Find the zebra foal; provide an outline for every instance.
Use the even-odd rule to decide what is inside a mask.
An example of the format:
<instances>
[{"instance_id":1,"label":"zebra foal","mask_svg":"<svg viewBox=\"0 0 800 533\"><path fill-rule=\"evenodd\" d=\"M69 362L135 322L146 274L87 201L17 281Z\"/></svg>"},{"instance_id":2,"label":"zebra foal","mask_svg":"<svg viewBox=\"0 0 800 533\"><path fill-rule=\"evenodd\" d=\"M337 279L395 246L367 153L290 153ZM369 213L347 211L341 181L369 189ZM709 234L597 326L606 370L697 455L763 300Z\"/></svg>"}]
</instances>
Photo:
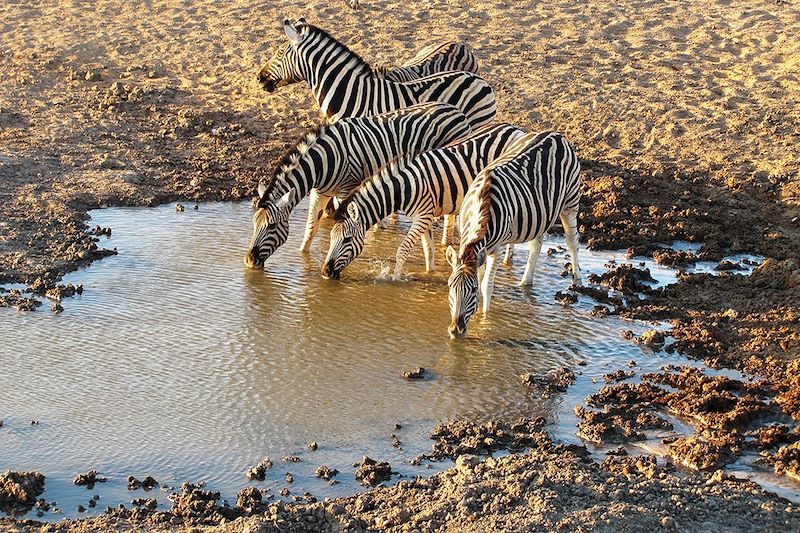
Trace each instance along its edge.
<instances>
[{"instance_id":1,"label":"zebra foal","mask_svg":"<svg viewBox=\"0 0 800 533\"><path fill-rule=\"evenodd\" d=\"M460 210L461 243L457 252L452 246L447 248L447 259L453 269L448 281L451 321L448 331L451 338L463 338L467 332L467 323L477 309L478 291L478 268L485 266L480 285L483 313L488 312L492 294L494 278L497 266L496 255L504 244L531 242L529 257L520 286L530 284L542 243L542 236L560 216L571 257L573 282L580 285L580 276L577 257L577 218L580 195L580 163L574 151L560 133L542 132L537 134L528 134L513 144L506 152L480 173L470 186Z\"/></svg>"},{"instance_id":2,"label":"zebra foal","mask_svg":"<svg viewBox=\"0 0 800 533\"><path fill-rule=\"evenodd\" d=\"M288 239L289 215L296 205L312 190L304 239L301 246L302 253L308 251L317 229L323 206L334 196L342 198L365 179L392 160L407 153L415 154L447 144L471 132L466 118L460 110L452 105L440 103L426 103L379 115L349 118L311 130L283 157L269 182L260 182L253 217L254 231L244 261L249 268L260 268L271 254Z\"/></svg>"},{"instance_id":3,"label":"zebra foal","mask_svg":"<svg viewBox=\"0 0 800 533\"><path fill-rule=\"evenodd\" d=\"M427 272L435 269L435 249L433 245L432 227L435 217L457 213L470 183L483 168L503 153L508 146L524 135L523 131L513 125L499 124L484 127L467 137L447 146L412 156L408 155L392 162L351 192L334 213L335 222L331 230L329 250L321 271L323 277L338 278L344 268L362 252L366 231L391 213L402 211L412 219L412 226L397 251L394 277L399 277L406 259L421 237L425 255Z\"/></svg>"},{"instance_id":4,"label":"zebra foal","mask_svg":"<svg viewBox=\"0 0 800 533\"><path fill-rule=\"evenodd\" d=\"M285 83L306 79L322 112L330 123L346 117L366 116L391 111L419 103L438 101L452 104L463 111L473 128L489 123L496 114L496 99L493 91L487 82L472 72L453 71L432 75L409 81L399 82L377 77L374 70L358 55L320 28L303 22L293 23L285 18L283 28L291 43L260 72L259 79L267 90L274 89L282 79Z\"/></svg>"}]
</instances>

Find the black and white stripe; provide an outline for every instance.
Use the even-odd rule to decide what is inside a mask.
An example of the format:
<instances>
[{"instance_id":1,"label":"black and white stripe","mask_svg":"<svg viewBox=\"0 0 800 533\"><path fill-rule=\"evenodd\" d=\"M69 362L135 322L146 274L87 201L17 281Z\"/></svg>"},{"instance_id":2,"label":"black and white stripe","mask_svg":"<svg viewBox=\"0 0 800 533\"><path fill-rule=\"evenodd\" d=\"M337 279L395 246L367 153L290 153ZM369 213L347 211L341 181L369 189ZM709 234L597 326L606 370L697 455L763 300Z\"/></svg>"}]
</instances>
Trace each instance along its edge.
<instances>
[{"instance_id":1,"label":"black and white stripe","mask_svg":"<svg viewBox=\"0 0 800 533\"><path fill-rule=\"evenodd\" d=\"M373 71L376 76L392 81L399 82L411 81L427 76L450 71L461 71L477 73L478 69L477 61L470 47L464 43L454 42L443 43L430 45L421 49L415 57L403 65L394 68L385 66L373 67Z\"/></svg>"},{"instance_id":2,"label":"black and white stripe","mask_svg":"<svg viewBox=\"0 0 800 533\"><path fill-rule=\"evenodd\" d=\"M523 130L508 124L499 124L482 128L471 135L452 144L414 156L406 156L391 163L351 192L334 213L335 224L331 230L329 250L321 271L324 277L338 277L343 269L362 252L365 232L391 213L402 211L412 219L412 226L396 253L395 277L399 277L404 263L417 242L421 237L426 260L426 271L435 270L432 230L434 219L440 216L457 214L465 194L476 175L499 156L516 140L524 136Z\"/></svg>"},{"instance_id":3,"label":"black and white stripe","mask_svg":"<svg viewBox=\"0 0 800 533\"><path fill-rule=\"evenodd\" d=\"M322 209L333 196L343 198L364 180L392 160L406 154L415 154L444 145L470 133L470 128L463 113L452 105L440 103L426 103L379 115L344 119L333 124L324 125L306 134L283 158L270 181L259 185L259 197L253 217L254 230L249 249L244 259L247 266L258 267L288 238L288 221L290 212L306 195L313 191L301 251L307 251L315 234Z\"/></svg>"},{"instance_id":4,"label":"black and white stripe","mask_svg":"<svg viewBox=\"0 0 800 533\"><path fill-rule=\"evenodd\" d=\"M288 82L306 79L323 114L332 122L347 117L356 117L382 113L425 102L441 101L454 105L463 111L473 128L489 123L496 114L496 99L493 91L487 82L472 72L454 71L437 74L406 82L397 82L376 77L374 70L359 56L320 28L304 23L292 23L285 19L284 30L290 41L290 47L283 50L260 78L266 90L274 89L277 77Z\"/></svg>"},{"instance_id":5,"label":"black and white stripe","mask_svg":"<svg viewBox=\"0 0 800 533\"><path fill-rule=\"evenodd\" d=\"M579 285L580 276L577 258L577 218L580 195L580 163L574 151L560 133L544 132L536 134L529 134L517 141L499 158L481 172L471 185L462 204L460 212L461 241L458 252L450 246L446 252L453 270L448 283L451 315L450 337L463 337L466 333L466 324L477 308L478 269L485 264L481 285L483 313L488 312L497 264L496 255L505 244L531 242L530 254L521 285L530 283L540 249L542 236L560 216L571 256L573 281Z\"/></svg>"}]
</instances>

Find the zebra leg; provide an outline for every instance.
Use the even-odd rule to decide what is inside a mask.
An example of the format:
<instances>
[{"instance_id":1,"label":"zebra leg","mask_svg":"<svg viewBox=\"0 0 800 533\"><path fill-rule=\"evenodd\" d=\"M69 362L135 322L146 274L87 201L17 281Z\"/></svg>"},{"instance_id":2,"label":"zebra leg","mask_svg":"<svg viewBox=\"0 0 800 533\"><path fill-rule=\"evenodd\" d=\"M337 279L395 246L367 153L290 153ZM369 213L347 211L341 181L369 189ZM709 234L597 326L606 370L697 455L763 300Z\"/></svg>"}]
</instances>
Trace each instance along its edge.
<instances>
[{"instance_id":1,"label":"zebra leg","mask_svg":"<svg viewBox=\"0 0 800 533\"><path fill-rule=\"evenodd\" d=\"M498 265L496 258L496 254L487 255L486 262L481 283L482 303L482 310L484 314L487 314L488 312L493 291L494 279Z\"/></svg>"},{"instance_id":2,"label":"zebra leg","mask_svg":"<svg viewBox=\"0 0 800 533\"><path fill-rule=\"evenodd\" d=\"M435 250L432 224L426 231L421 234L422 243L426 264L426 272L430 272L435 270Z\"/></svg>"},{"instance_id":3,"label":"zebra leg","mask_svg":"<svg viewBox=\"0 0 800 533\"><path fill-rule=\"evenodd\" d=\"M401 277L402 268L410 253L420 238L423 237L423 247L425 247L425 241L432 225L433 221L432 215L422 215L414 218L411 227L403 241L399 247L396 254L396 264L393 278L397 279ZM427 249L425 249L426 253L426 266L428 265L427 254Z\"/></svg>"},{"instance_id":4,"label":"zebra leg","mask_svg":"<svg viewBox=\"0 0 800 533\"><path fill-rule=\"evenodd\" d=\"M306 228L304 237L300 249L303 253L308 252L318 227L318 224L321 217L323 208L329 203L330 196L320 195L316 190L312 189L310 193L310 198Z\"/></svg>"},{"instance_id":5,"label":"zebra leg","mask_svg":"<svg viewBox=\"0 0 800 533\"><path fill-rule=\"evenodd\" d=\"M509 265L512 263L513 255L513 244L507 244L506 246L506 250L503 262L504 265Z\"/></svg>"},{"instance_id":6,"label":"zebra leg","mask_svg":"<svg viewBox=\"0 0 800 533\"><path fill-rule=\"evenodd\" d=\"M581 285L581 277L578 262L578 242L577 219L578 209L574 209L566 210L561 213L560 217L564 230L567 246L570 252L571 260L573 283L576 285Z\"/></svg>"},{"instance_id":7,"label":"zebra leg","mask_svg":"<svg viewBox=\"0 0 800 533\"><path fill-rule=\"evenodd\" d=\"M454 238L455 220L456 215L454 214L452 215L445 215L443 221L443 228L442 233L441 244L446 246L454 242Z\"/></svg>"},{"instance_id":8,"label":"zebra leg","mask_svg":"<svg viewBox=\"0 0 800 533\"><path fill-rule=\"evenodd\" d=\"M530 247L528 259L523 276L518 286L527 286L531 284L532 277L535 271L537 260L541 250L543 237L541 235L530 242Z\"/></svg>"}]
</instances>

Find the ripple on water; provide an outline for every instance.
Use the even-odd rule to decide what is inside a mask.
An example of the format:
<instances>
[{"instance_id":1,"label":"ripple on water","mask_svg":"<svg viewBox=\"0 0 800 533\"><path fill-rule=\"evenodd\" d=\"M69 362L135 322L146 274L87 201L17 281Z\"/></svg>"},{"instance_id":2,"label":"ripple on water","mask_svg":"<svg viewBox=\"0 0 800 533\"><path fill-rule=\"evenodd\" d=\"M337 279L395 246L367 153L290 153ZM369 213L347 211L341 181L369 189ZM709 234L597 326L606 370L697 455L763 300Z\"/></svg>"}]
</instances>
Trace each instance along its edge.
<instances>
[{"instance_id":1,"label":"ripple on water","mask_svg":"<svg viewBox=\"0 0 800 533\"><path fill-rule=\"evenodd\" d=\"M512 272L499 271L491 317L473 319L467 342L448 341L447 266L442 247L437 247L438 272L425 274L421 251L416 250L406 266L407 276L399 282L385 277L408 225L404 222L370 234L363 254L345 271L340 282L321 279L317 272L327 249L327 220L309 254L297 253L306 214L301 208L292 215L289 242L270 259L264 272L244 269L241 258L251 234L249 205L218 203L177 214L172 207L95 210L92 223L113 228L113 237L100 243L120 253L67 277L66 282L85 284L84 295L70 299L59 317L45 312L22 314L0 309L0 355L5 366L0 376L0 417L7 421L0 435L0 464L7 468L43 470L48 477L46 498L59 500L69 516L86 495L75 493L69 482L76 473L96 468L109 476L104 504L130 499L123 478L151 474L170 483L205 480L230 499L244 484L243 471L264 457L303 452L306 442L317 440L321 451L297 465L276 467L264 485L275 484L290 467L299 485L321 496L346 494L357 487L349 476L340 474L341 486L332 487L313 479L313 469L322 461L347 473L354 458L368 452L399 463L429 448L426 436L435 421L462 416L482 419L526 415L570 418L568 400L533 396L518 383L522 372L546 373L579 360L591 362L585 372L601 374L604 366L644 356L640 348L620 340L621 321L590 318L588 301L568 309L552 301L554 293L570 284L560 276L565 256L542 254L532 288L524 291L516 287L528 253L517 253ZM611 254L582 251L582 267L599 274ZM401 373L419 365L428 369L432 377L417 383L404 380ZM403 422L404 453L392 448L388 437L397 421ZM544 249L562 242L547 238ZM558 432L574 436L574 426Z\"/></svg>"}]
</instances>

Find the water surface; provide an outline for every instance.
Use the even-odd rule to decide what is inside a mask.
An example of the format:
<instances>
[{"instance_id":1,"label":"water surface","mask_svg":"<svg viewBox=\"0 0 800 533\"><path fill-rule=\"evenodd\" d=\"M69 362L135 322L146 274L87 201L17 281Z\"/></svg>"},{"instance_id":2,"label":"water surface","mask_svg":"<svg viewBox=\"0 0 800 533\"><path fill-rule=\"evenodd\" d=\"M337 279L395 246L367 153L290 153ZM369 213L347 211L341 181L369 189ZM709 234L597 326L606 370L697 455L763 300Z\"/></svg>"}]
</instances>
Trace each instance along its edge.
<instances>
[{"instance_id":1,"label":"water surface","mask_svg":"<svg viewBox=\"0 0 800 533\"><path fill-rule=\"evenodd\" d=\"M373 232L363 253L343 274L341 281L324 280L317 274L327 248L327 220L308 255L297 252L305 219L305 203L292 214L289 242L268 260L265 271L246 270L241 260L252 230L248 203L211 203L177 213L172 205L151 208L118 208L93 211L91 223L113 228L112 238L101 237L100 245L120 252L66 277L65 282L85 285L84 294L64 301L65 312L54 316L45 304L32 314L0 308L0 419L0 469L39 470L47 475L45 499L55 502L68 517L95 492L102 495L99 509L143 494L125 489L125 477L151 475L166 485L203 481L230 500L247 483L243 472L266 456L276 463L261 488L285 486L284 473L293 472L292 495L311 491L316 497L348 495L357 489L351 464L365 454L384 460L405 475L431 473L425 466L413 467L407 461L431 447L427 436L435 422L461 417L483 420L501 417L547 416L558 437L575 438L571 408L596 387L590 380L634 358L646 367L686 362L682 357L646 351L620 338L623 328L642 332L648 325L589 316L593 302L583 298L572 308L555 303L552 295L570 284L561 274L567 256L543 253L562 244L561 238L547 238L532 288L522 291L514 285L521 276L528 250L518 249L512 269L499 270L490 318L473 318L467 341L448 340L447 266L441 246L438 250L438 273L425 274L421 249L407 262L408 280L391 282L385 278L408 223ZM584 373L566 395L545 398L531 395L517 379L522 372L550 373L564 364ZM623 260L624 254L581 249L584 272L602 273L608 259ZM91 491L71 485L74 475L94 468L110 480ZM312 475L321 463L342 471L333 487ZM417 383L403 380L402 373L417 366L428 368L428 378ZM648 262L659 282L674 282L675 272ZM301 463L284 463L281 455L299 454ZM391 447L392 432L402 441L402 450ZM316 453L305 449L310 440L319 443ZM166 492L155 491L163 508Z\"/></svg>"}]
</instances>

